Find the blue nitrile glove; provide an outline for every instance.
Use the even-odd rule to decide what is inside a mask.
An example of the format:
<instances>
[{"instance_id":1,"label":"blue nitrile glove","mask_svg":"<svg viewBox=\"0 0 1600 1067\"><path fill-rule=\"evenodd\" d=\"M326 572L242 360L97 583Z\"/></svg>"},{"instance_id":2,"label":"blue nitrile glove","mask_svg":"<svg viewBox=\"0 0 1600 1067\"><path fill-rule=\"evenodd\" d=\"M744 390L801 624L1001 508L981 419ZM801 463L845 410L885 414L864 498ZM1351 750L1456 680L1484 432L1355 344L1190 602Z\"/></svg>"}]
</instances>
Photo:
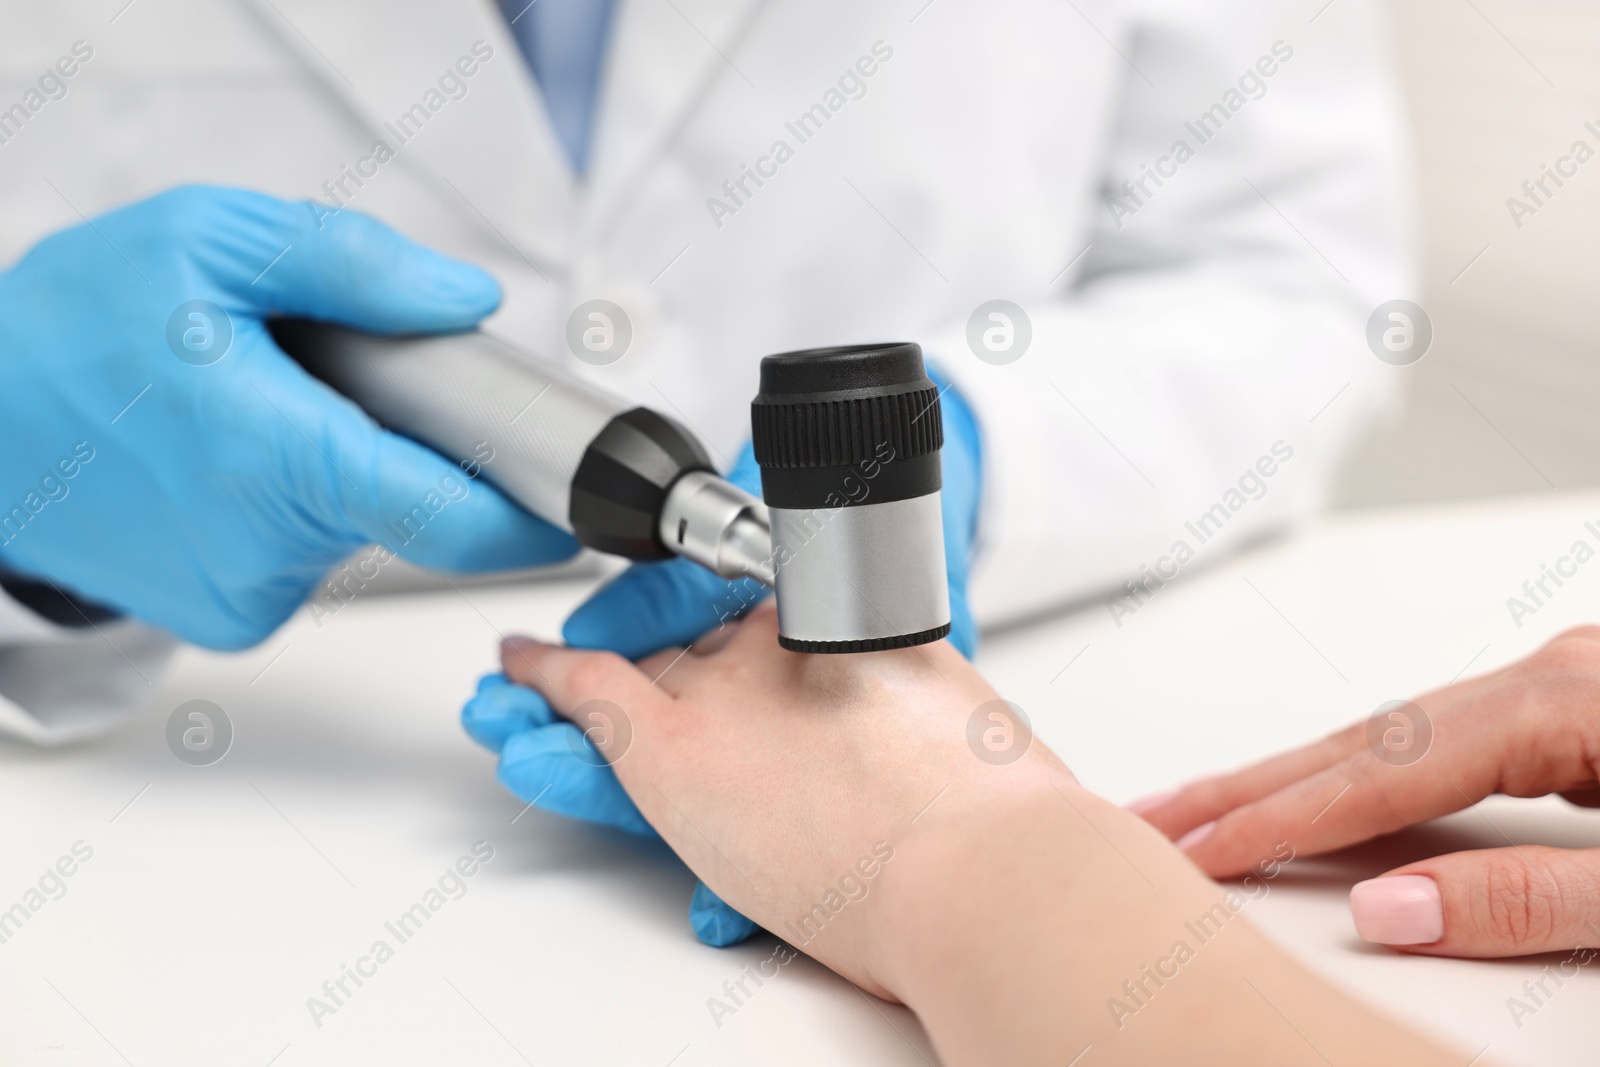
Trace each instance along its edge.
<instances>
[{"instance_id":1,"label":"blue nitrile glove","mask_svg":"<svg viewBox=\"0 0 1600 1067\"><path fill-rule=\"evenodd\" d=\"M564 558L577 549L573 538L517 508L488 485L426 448L381 429L357 407L310 377L274 345L262 323L270 315L308 316L377 332L444 331L471 327L499 304L499 286L483 271L438 255L356 211L333 212L240 190L185 186L48 237L0 277L0 570L32 576L213 649L243 648L264 639L300 605L329 567L363 544L376 542L425 567L470 571L518 567Z\"/></svg>"},{"instance_id":2,"label":"blue nitrile glove","mask_svg":"<svg viewBox=\"0 0 1600 1067\"><path fill-rule=\"evenodd\" d=\"M499 778L515 795L546 810L651 837L656 836L595 748L577 726L555 715L543 697L496 674L481 678L477 693L463 709L463 725L472 737L500 755ZM595 594L568 619L563 630L565 641L575 647L609 649L636 660L672 645L685 645L759 601L768 591L748 579L730 583L688 560L634 565ZM951 642L969 659L975 651L976 633L968 605L966 584L981 492L981 448L977 422L963 398L934 374L944 391L942 403L945 431L942 502L952 616ZM756 925L726 904L702 883L697 885L690 907L690 922L700 941L719 947L735 944L754 934ZM728 476L731 482L759 494L759 471L747 444Z\"/></svg>"}]
</instances>

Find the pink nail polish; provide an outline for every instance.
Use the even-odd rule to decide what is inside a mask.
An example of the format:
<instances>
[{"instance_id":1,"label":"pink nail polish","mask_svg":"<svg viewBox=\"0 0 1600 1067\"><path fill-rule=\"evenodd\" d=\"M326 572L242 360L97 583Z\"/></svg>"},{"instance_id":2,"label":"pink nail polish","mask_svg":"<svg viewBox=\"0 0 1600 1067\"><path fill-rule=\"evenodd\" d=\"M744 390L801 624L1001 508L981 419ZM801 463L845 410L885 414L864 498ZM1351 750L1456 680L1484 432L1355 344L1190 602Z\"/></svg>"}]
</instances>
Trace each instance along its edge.
<instances>
[{"instance_id":1,"label":"pink nail polish","mask_svg":"<svg viewBox=\"0 0 1600 1067\"><path fill-rule=\"evenodd\" d=\"M1420 875L1398 875L1359 882L1351 889L1350 906L1357 933L1365 941L1388 945L1413 945L1434 943L1442 939L1444 925L1442 899L1438 885L1432 878Z\"/></svg>"},{"instance_id":2,"label":"pink nail polish","mask_svg":"<svg viewBox=\"0 0 1600 1067\"><path fill-rule=\"evenodd\" d=\"M1216 827L1216 821L1212 820L1190 831L1177 840L1176 845L1181 851L1190 851L1211 836Z\"/></svg>"},{"instance_id":3,"label":"pink nail polish","mask_svg":"<svg viewBox=\"0 0 1600 1067\"><path fill-rule=\"evenodd\" d=\"M1171 789L1148 795L1137 799L1127 804L1125 809L1130 812L1141 816L1160 807L1178 795L1179 790Z\"/></svg>"}]
</instances>

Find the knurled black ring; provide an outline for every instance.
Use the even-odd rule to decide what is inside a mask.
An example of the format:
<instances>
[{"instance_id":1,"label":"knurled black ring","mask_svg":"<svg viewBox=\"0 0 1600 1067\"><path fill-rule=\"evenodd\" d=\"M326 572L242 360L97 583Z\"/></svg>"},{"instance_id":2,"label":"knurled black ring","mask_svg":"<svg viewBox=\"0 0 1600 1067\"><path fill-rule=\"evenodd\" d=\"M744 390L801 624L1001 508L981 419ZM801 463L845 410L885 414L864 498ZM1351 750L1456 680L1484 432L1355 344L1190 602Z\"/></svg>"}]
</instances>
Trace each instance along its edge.
<instances>
[{"instance_id":1,"label":"knurled black ring","mask_svg":"<svg viewBox=\"0 0 1600 1067\"><path fill-rule=\"evenodd\" d=\"M951 632L951 623L946 623L941 626L915 633L890 637L841 641L811 641L794 639L779 635L779 644L789 651L804 653L841 654L883 651L917 646L940 640Z\"/></svg>"},{"instance_id":2,"label":"knurled black ring","mask_svg":"<svg viewBox=\"0 0 1600 1067\"><path fill-rule=\"evenodd\" d=\"M875 459L907 459L940 451L944 440L938 388L930 386L896 393L835 400L764 402L759 400L752 404L752 436L756 461L766 468L844 467Z\"/></svg>"}]
</instances>

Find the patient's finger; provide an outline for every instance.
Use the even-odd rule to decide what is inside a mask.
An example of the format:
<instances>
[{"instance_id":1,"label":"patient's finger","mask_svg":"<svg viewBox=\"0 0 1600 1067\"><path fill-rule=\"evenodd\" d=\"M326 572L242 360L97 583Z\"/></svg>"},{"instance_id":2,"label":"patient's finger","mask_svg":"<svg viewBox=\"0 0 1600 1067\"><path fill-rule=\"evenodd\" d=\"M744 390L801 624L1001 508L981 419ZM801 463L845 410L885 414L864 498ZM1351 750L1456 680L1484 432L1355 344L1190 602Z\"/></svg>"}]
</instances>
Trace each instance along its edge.
<instances>
[{"instance_id":1,"label":"patient's finger","mask_svg":"<svg viewBox=\"0 0 1600 1067\"><path fill-rule=\"evenodd\" d=\"M1291 784L1363 752L1369 745L1368 732L1372 717L1353 724L1321 740L1269 758L1244 769L1194 783L1171 794L1134 801L1129 808L1175 840L1241 806L1283 790ZM1487 690L1497 679L1499 672L1451 684L1418 697L1417 702L1437 719Z\"/></svg>"},{"instance_id":2,"label":"patient's finger","mask_svg":"<svg viewBox=\"0 0 1600 1067\"><path fill-rule=\"evenodd\" d=\"M1238 771L1196 781L1169 795L1147 798L1128 804L1129 809L1140 815L1171 839L1176 839L1236 808L1279 792L1294 783L1326 769L1362 750L1364 743L1364 724L1355 724L1317 742L1277 755Z\"/></svg>"},{"instance_id":3,"label":"patient's finger","mask_svg":"<svg viewBox=\"0 0 1600 1067\"><path fill-rule=\"evenodd\" d=\"M697 658L697 643L686 648L669 647L638 661L637 667L649 681L651 685L674 697L681 695L684 682L693 674Z\"/></svg>"},{"instance_id":4,"label":"patient's finger","mask_svg":"<svg viewBox=\"0 0 1600 1067\"><path fill-rule=\"evenodd\" d=\"M1593 945L1600 918L1600 849L1567 850L1534 845L1459 852L1414 863L1353 886L1350 899L1357 932L1363 939L1421 954L1482 958L1520 956L1548 952L1586 953L1580 964L1595 959Z\"/></svg>"},{"instance_id":5,"label":"patient's finger","mask_svg":"<svg viewBox=\"0 0 1600 1067\"><path fill-rule=\"evenodd\" d=\"M1212 877L1228 877L1251 869L1283 842L1293 847L1297 855L1309 855L1342 848L1465 808L1493 793L1496 781L1493 764L1465 765L1449 771L1447 760L1422 772L1418 767L1389 764L1364 751L1265 798L1252 802L1190 832L1177 843Z\"/></svg>"},{"instance_id":6,"label":"patient's finger","mask_svg":"<svg viewBox=\"0 0 1600 1067\"><path fill-rule=\"evenodd\" d=\"M559 714L569 719L589 700L606 700L621 706L631 718L648 713L668 697L636 666L615 653L604 651L586 651L545 644L526 637L510 637L501 643L503 669L508 677L543 694ZM606 736L598 742L601 752L626 739L617 731L605 731Z\"/></svg>"},{"instance_id":7,"label":"patient's finger","mask_svg":"<svg viewBox=\"0 0 1600 1067\"><path fill-rule=\"evenodd\" d=\"M729 621L702 635L685 648L669 647L638 661L638 667L654 685L675 697L682 695L702 669L702 663L738 642L741 648L752 640L747 633L753 625L757 635L754 640L776 646L775 617L775 609L769 603L754 608L748 615ZM746 654L747 663L755 664Z\"/></svg>"}]
</instances>

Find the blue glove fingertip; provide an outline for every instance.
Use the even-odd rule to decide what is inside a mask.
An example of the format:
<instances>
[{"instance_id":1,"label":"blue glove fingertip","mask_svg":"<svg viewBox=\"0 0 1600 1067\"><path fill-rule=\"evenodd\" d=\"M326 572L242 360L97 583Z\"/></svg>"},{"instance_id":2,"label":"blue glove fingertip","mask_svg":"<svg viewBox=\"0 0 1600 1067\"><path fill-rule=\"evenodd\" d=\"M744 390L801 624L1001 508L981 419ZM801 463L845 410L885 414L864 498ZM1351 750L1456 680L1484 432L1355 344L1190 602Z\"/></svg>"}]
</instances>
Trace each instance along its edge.
<instances>
[{"instance_id":1,"label":"blue glove fingertip","mask_svg":"<svg viewBox=\"0 0 1600 1067\"><path fill-rule=\"evenodd\" d=\"M482 695L492 690L504 687L513 684L503 672L494 672L481 676L477 681L475 691L477 695Z\"/></svg>"},{"instance_id":2,"label":"blue glove fingertip","mask_svg":"<svg viewBox=\"0 0 1600 1067\"><path fill-rule=\"evenodd\" d=\"M635 564L578 608L563 626L563 638L572 647L613 650L630 659L637 659L673 645L686 645L729 618L738 616L768 594L764 587L746 578L731 582L694 563L682 559L658 563Z\"/></svg>"},{"instance_id":3,"label":"blue glove fingertip","mask_svg":"<svg viewBox=\"0 0 1600 1067\"><path fill-rule=\"evenodd\" d=\"M689 918L696 937L703 943L711 947L724 948L746 941L760 929L757 925L728 905L702 882L696 884L690 905Z\"/></svg>"},{"instance_id":4,"label":"blue glove fingertip","mask_svg":"<svg viewBox=\"0 0 1600 1067\"><path fill-rule=\"evenodd\" d=\"M502 291L498 282L486 271L474 265L452 259L425 248L419 258L420 273L431 292L423 296L447 317L453 316L459 321L478 321L495 311L501 303Z\"/></svg>"},{"instance_id":5,"label":"blue glove fingertip","mask_svg":"<svg viewBox=\"0 0 1600 1067\"><path fill-rule=\"evenodd\" d=\"M325 317L337 321L354 318L350 325L378 332L435 332L470 328L499 307L503 294L497 281L483 269L449 257L415 241L370 216L357 211L339 211L301 229L308 252L301 277L290 272L285 278L305 284L320 281L338 269L353 279L338 291L301 297L331 304Z\"/></svg>"},{"instance_id":6,"label":"blue glove fingertip","mask_svg":"<svg viewBox=\"0 0 1600 1067\"><path fill-rule=\"evenodd\" d=\"M490 465L473 459L457 463L410 439L368 425L365 417L346 424L346 432L336 440L334 456L342 460L348 454L364 464L375 452L376 474L368 492L353 492L340 480L342 508L355 535L381 544L410 562L429 569L458 573L477 573L539 566L571 558L581 547L572 535L517 505L481 475Z\"/></svg>"},{"instance_id":7,"label":"blue glove fingertip","mask_svg":"<svg viewBox=\"0 0 1600 1067\"><path fill-rule=\"evenodd\" d=\"M535 727L546 726L557 720L548 703L538 692L510 682L503 674L489 674L479 680L476 693L463 707L461 715L462 726L472 739L491 751L500 752L510 737Z\"/></svg>"},{"instance_id":8,"label":"blue glove fingertip","mask_svg":"<svg viewBox=\"0 0 1600 1067\"><path fill-rule=\"evenodd\" d=\"M637 809L600 753L575 725L562 721L514 734L505 742L496 775L503 785L525 801L552 813L612 827L641 837L655 838L659 836Z\"/></svg>"}]
</instances>

